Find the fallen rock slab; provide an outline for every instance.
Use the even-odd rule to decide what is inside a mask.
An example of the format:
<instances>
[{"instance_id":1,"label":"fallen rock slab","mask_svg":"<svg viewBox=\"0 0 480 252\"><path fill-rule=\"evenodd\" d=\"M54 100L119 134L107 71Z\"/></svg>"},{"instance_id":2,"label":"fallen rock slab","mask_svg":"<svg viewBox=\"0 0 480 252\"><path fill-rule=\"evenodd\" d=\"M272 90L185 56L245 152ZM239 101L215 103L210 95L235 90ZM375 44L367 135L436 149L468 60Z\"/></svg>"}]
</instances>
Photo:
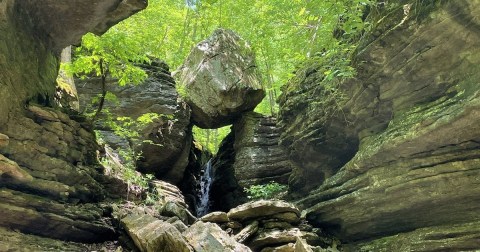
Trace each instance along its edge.
<instances>
[{"instance_id":1,"label":"fallen rock slab","mask_svg":"<svg viewBox=\"0 0 480 252\"><path fill-rule=\"evenodd\" d=\"M237 242L224 231L216 224L212 223L206 223L199 221L188 228L184 233L184 235L190 245L194 248L195 252L252 252L249 248L242 244Z\"/></svg>"},{"instance_id":2,"label":"fallen rock slab","mask_svg":"<svg viewBox=\"0 0 480 252\"><path fill-rule=\"evenodd\" d=\"M237 234L235 236L235 240L242 243L244 242L258 231L259 227L259 222L257 221L253 221L253 222L249 224Z\"/></svg>"},{"instance_id":3,"label":"fallen rock slab","mask_svg":"<svg viewBox=\"0 0 480 252\"><path fill-rule=\"evenodd\" d=\"M212 212L200 218L201 221L205 222L222 223L229 222L229 217L228 219L227 213L218 211L216 212Z\"/></svg>"},{"instance_id":4,"label":"fallen rock slab","mask_svg":"<svg viewBox=\"0 0 480 252\"><path fill-rule=\"evenodd\" d=\"M171 224L160 220L154 217L147 215L130 215L121 220L121 222L139 250L143 252L165 251L166 252L193 252L193 251L179 231Z\"/></svg>"},{"instance_id":5,"label":"fallen rock slab","mask_svg":"<svg viewBox=\"0 0 480 252\"><path fill-rule=\"evenodd\" d=\"M230 219L243 221L244 220L252 219L262 217L271 216L275 215L282 217L284 215L277 215L278 214L288 213L292 213L299 218L300 212L298 208L291 204L284 201L264 200L258 200L260 201L249 202L234 208L229 211L227 215ZM292 216L288 214L283 214L291 218Z\"/></svg>"}]
</instances>

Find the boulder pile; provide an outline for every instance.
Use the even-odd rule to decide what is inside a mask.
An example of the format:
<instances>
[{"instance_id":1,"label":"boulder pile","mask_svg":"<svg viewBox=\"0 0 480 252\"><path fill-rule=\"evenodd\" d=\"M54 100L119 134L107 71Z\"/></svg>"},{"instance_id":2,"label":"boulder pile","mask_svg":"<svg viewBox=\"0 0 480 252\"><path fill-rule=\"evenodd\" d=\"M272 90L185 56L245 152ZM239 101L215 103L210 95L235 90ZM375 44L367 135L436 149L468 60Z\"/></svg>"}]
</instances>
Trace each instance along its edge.
<instances>
[{"instance_id":1,"label":"boulder pile","mask_svg":"<svg viewBox=\"0 0 480 252\"><path fill-rule=\"evenodd\" d=\"M194 251L215 252L219 251L246 252L250 251L269 252L296 252L323 251L325 247L330 246L330 251L337 251L331 239L325 237L321 230L313 227L301 219L299 209L293 205L284 201L261 200L247 203L232 209L228 212L212 212L198 219L194 217L184 219L184 214L189 212L181 201L181 197L173 197L176 187L160 181L163 187L169 187L169 196L162 199L156 210L147 210L143 207L132 207L127 213L117 214L123 227L140 251ZM176 205L177 211L171 211L167 210L169 205ZM125 211L126 207L121 207L119 211ZM163 200L170 197L167 201Z\"/></svg>"},{"instance_id":2,"label":"boulder pile","mask_svg":"<svg viewBox=\"0 0 480 252\"><path fill-rule=\"evenodd\" d=\"M299 209L293 205L284 201L262 200L246 203L230 210L228 213L222 212L213 212L201 217L199 221L215 223L228 233L233 236L236 241L243 243L249 247L252 251L271 252L289 251L293 252L302 251L321 251L323 247L330 246L332 242L327 239L321 237L321 230L313 227L301 219Z\"/></svg>"}]
</instances>

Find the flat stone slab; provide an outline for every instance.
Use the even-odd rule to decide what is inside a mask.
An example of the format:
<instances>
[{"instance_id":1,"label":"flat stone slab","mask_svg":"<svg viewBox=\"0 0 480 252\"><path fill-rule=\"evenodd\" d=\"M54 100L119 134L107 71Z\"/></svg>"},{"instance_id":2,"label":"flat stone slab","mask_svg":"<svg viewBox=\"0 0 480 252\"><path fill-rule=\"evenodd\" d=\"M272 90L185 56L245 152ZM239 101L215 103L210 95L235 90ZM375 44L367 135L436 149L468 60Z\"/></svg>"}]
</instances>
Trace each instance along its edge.
<instances>
[{"instance_id":1,"label":"flat stone slab","mask_svg":"<svg viewBox=\"0 0 480 252\"><path fill-rule=\"evenodd\" d=\"M132 239L139 250L143 252L165 251L166 252L193 252L192 248L191 248L180 232L171 224L149 215L129 215L121 220L127 232Z\"/></svg>"},{"instance_id":2,"label":"flat stone slab","mask_svg":"<svg viewBox=\"0 0 480 252\"><path fill-rule=\"evenodd\" d=\"M300 215L299 209L292 204L284 201L275 200L261 200L257 201L249 202L234 208L229 211L227 215L230 219L235 220L240 220L240 221L262 217L273 216L273 215L282 216L276 214L290 213L294 213L298 218ZM293 216L287 216L290 218Z\"/></svg>"},{"instance_id":3,"label":"flat stone slab","mask_svg":"<svg viewBox=\"0 0 480 252\"><path fill-rule=\"evenodd\" d=\"M200 218L201 221L205 222L222 223L229 222L229 217L228 219L227 213L218 211L219 212L212 212Z\"/></svg>"},{"instance_id":4,"label":"flat stone slab","mask_svg":"<svg viewBox=\"0 0 480 252\"><path fill-rule=\"evenodd\" d=\"M230 236L216 224L212 223L205 223L201 221L198 221L185 231L184 235L190 245L194 248L195 252L252 252L249 248L242 244L237 242L234 238Z\"/></svg>"}]
</instances>

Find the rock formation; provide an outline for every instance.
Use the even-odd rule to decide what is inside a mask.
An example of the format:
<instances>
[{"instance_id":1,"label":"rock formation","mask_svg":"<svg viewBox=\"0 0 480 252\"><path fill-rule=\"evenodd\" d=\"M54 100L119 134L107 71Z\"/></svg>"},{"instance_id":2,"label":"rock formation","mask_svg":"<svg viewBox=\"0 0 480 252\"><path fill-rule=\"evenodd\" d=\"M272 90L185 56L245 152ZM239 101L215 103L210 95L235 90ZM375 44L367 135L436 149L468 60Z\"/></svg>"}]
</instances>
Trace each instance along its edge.
<instances>
[{"instance_id":1,"label":"rock formation","mask_svg":"<svg viewBox=\"0 0 480 252\"><path fill-rule=\"evenodd\" d=\"M138 137L128 139L115 135L112 128L106 123L101 121L109 117L106 112L101 115L98 127L106 142L115 149L119 148L126 149L133 148L137 153L141 153L141 157L137 164L140 170L145 173L154 173L157 177L170 182L177 183L182 179L188 163L191 141L192 143L190 124L190 110L186 104L178 100L178 95L175 89L175 83L166 64L158 60L153 60L151 64L140 65L145 70L149 77L139 85L128 84L124 86L117 85L116 80L108 79L107 84L107 90L116 96L116 101L105 101L104 110L118 117L128 117L134 120L148 113L153 113L161 116L151 122L144 124L137 123L138 127L130 130L140 133ZM101 93L100 78L91 78L87 80L77 80L82 111L92 106L92 99Z\"/></svg>"},{"instance_id":2,"label":"rock formation","mask_svg":"<svg viewBox=\"0 0 480 252\"><path fill-rule=\"evenodd\" d=\"M230 124L244 112L253 110L265 95L255 61L255 56L247 43L231 30L217 29L211 37L199 43L192 51L178 71L179 84L184 93L184 98L192 109L192 121L201 128L217 128Z\"/></svg>"},{"instance_id":3,"label":"rock formation","mask_svg":"<svg viewBox=\"0 0 480 252\"><path fill-rule=\"evenodd\" d=\"M96 156L97 146L90 126L78 116L71 116L47 107L52 105L58 68L58 54L61 48L80 39L81 35L89 31L103 32L110 26L146 6L144 1L128 1L108 0L96 5L94 1L76 1L69 3L62 1L24 1L6 0L0 2L0 64L1 68L0 75L1 96L0 101L0 176L0 228L7 237L12 237L12 243L5 242L4 237L0 243L0 250L17 250L32 247L35 240L35 250L49 250L63 242L51 242L51 238L66 241L95 242L112 239L117 237L112 225L106 217L109 212L98 203L108 196L108 191L103 184L107 184L108 178L102 175ZM79 245L63 243L66 248L79 248ZM14 235L7 229L17 230ZM32 234L24 237L22 233ZM14 242L19 239L26 242Z\"/></svg>"},{"instance_id":4,"label":"rock formation","mask_svg":"<svg viewBox=\"0 0 480 252\"><path fill-rule=\"evenodd\" d=\"M387 11L372 13L372 22L376 24L373 32L365 36L354 59L358 73L358 77L340 83L334 93L327 89L321 62L310 62L298 71L296 78L286 85L280 101L280 121L283 145L288 148L291 159L298 165L291 177L290 189L305 193L317 187L298 202L306 211L306 217L316 225L327 228L352 246L351 250L401 251L434 250L463 250L478 249L480 194L478 183L480 155L480 135L479 48L480 24L476 18L480 13L480 4L474 0L437 3L404 1L392 12Z\"/></svg>"},{"instance_id":5,"label":"rock formation","mask_svg":"<svg viewBox=\"0 0 480 252\"><path fill-rule=\"evenodd\" d=\"M311 250L313 248L319 249L328 247L332 248L333 240L324 236L320 229L315 229L303 220L300 219L300 210L292 204L282 201L260 200L246 203L230 210L228 213L220 212L214 212L204 216L200 220L206 222L216 223L228 232L232 233L234 238L238 241L248 245L254 251L260 251L264 252L271 251L295 251L296 246Z\"/></svg>"},{"instance_id":6,"label":"rock formation","mask_svg":"<svg viewBox=\"0 0 480 252\"><path fill-rule=\"evenodd\" d=\"M225 211L246 201L245 195L243 189L253 185L266 184L273 181L283 184L287 184L292 167L285 149L283 146L279 146L279 141L280 133L275 118L263 115L253 112L244 113L234 124L231 133L224 141L219 149L218 156L214 159L213 164L215 172L215 177L213 188L214 209Z\"/></svg>"}]
</instances>

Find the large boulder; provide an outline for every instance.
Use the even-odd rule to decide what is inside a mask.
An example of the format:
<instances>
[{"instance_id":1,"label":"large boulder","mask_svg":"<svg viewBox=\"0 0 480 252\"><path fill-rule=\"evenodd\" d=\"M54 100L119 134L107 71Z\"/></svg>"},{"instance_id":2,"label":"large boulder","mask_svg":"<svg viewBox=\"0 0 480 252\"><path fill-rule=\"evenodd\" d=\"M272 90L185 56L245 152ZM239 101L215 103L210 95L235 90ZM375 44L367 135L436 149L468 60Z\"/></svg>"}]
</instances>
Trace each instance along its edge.
<instances>
[{"instance_id":1,"label":"large boulder","mask_svg":"<svg viewBox=\"0 0 480 252\"><path fill-rule=\"evenodd\" d=\"M201 128L217 128L230 124L244 112L253 110L265 95L256 64L254 54L247 42L230 30L218 29L211 36L194 47L182 66L178 69L179 84L184 93L184 98L192 109L192 121Z\"/></svg>"},{"instance_id":2,"label":"large boulder","mask_svg":"<svg viewBox=\"0 0 480 252\"><path fill-rule=\"evenodd\" d=\"M287 150L284 146L279 145L280 137L280 130L276 125L276 120L274 117L262 115L255 112L247 112L240 117L234 124L231 132L221 145L218 152L217 156L213 161L213 165L215 177L213 184L213 188L212 197L214 201L214 208L226 211L230 208L245 202L247 199L243 188L248 188L253 185L267 184L273 181L282 184L286 185L292 169L292 164L288 158Z\"/></svg>"},{"instance_id":3,"label":"large boulder","mask_svg":"<svg viewBox=\"0 0 480 252\"><path fill-rule=\"evenodd\" d=\"M139 66L146 71L148 78L138 85L128 84L124 86L118 86L117 80L109 78L107 82L107 90L117 97L113 100L106 100L104 104L104 110L108 111L118 117L127 117L137 122L131 130L140 133L134 137L120 137L114 134L113 130L108 125L108 113L101 114L99 122L96 127L100 130L103 140L113 148L119 150L127 150L131 148L142 155L137 163L139 170L145 173L153 173L159 178L176 184L182 179L187 166L191 143L192 142L190 125L190 110L187 105L178 100L178 94L175 88L175 82L170 73L167 64L158 60L153 60L151 64L144 64ZM101 78L91 78L76 81L80 100L80 110L96 111L97 107L92 101L101 91ZM145 123L138 122L138 118L149 114L156 114L157 118Z\"/></svg>"},{"instance_id":4,"label":"large boulder","mask_svg":"<svg viewBox=\"0 0 480 252\"><path fill-rule=\"evenodd\" d=\"M184 232L184 236L196 252L247 252L251 251L249 248L242 244L237 242L233 237L231 237L216 224L212 223L206 223L199 221L190 227Z\"/></svg>"},{"instance_id":5,"label":"large boulder","mask_svg":"<svg viewBox=\"0 0 480 252\"><path fill-rule=\"evenodd\" d=\"M478 229L474 224L479 222L480 200L480 188L478 184L480 158L480 86L479 21L473 17L480 15L480 3L475 0L438 3L407 1L394 12L373 12L374 32L366 35L354 59L358 72L357 78L341 82L332 93L331 84L324 77L325 67L320 61L312 61L298 71L296 76L285 88L280 101L280 124L283 128L282 139L291 157L298 165L290 180L290 189L310 194L297 202L305 211L307 219L357 246L352 251L359 251L364 243L366 250L409 250L416 247L425 250L461 250L478 249ZM311 103L312 98L321 102ZM403 248L393 246L402 243Z\"/></svg>"}]
</instances>

